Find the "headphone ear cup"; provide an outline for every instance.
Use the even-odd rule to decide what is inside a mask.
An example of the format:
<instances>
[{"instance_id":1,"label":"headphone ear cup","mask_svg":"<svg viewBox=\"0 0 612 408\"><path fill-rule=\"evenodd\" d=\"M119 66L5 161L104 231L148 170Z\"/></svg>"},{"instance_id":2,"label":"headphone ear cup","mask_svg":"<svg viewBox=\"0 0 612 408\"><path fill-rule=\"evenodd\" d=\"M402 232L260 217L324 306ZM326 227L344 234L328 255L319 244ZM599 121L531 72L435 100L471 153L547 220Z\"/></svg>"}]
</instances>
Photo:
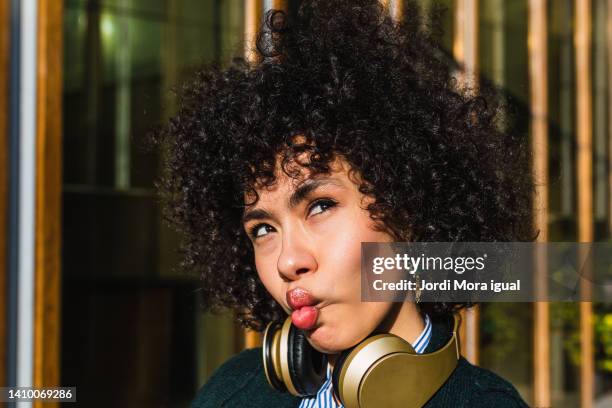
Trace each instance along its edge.
<instances>
[{"instance_id":1,"label":"headphone ear cup","mask_svg":"<svg viewBox=\"0 0 612 408\"><path fill-rule=\"evenodd\" d=\"M278 348L278 345L274 345L275 335L281 328L281 324L278 322L270 322L266 328L263 339L263 361L265 374L268 382L275 389L282 392L286 391L286 387L283 381L277 374L275 368L281 363L273 361L276 357L273 351Z\"/></svg>"},{"instance_id":2,"label":"headphone ear cup","mask_svg":"<svg viewBox=\"0 0 612 408\"><path fill-rule=\"evenodd\" d=\"M356 346L348 349L340 353L335 363L334 368L332 374L332 390L334 397L335 395L336 400L344 404L341 397L340 386L339 388L340 379L340 375L343 366L350 353L354 350Z\"/></svg>"},{"instance_id":3,"label":"headphone ear cup","mask_svg":"<svg viewBox=\"0 0 612 408\"><path fill-rule=\"evenodd\" d=\"M316 350L309 344L305 334L303 331L291 325L288 338L289 345L288 350L288 367L292 382L296 391L302 396L311 396L315 395L326 379L327 355Z\"/></svg>"}]
</instances>

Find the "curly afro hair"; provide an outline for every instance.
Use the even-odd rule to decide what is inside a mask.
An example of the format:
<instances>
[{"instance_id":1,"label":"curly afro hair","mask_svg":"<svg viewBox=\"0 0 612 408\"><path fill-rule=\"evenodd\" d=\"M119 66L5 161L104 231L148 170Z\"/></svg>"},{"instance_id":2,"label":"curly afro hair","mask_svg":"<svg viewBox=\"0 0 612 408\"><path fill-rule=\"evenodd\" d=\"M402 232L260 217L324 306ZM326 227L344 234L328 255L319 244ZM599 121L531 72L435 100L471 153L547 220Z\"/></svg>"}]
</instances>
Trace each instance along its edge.
<instances>
[{"instance_id":1,"label":"curly afro hair","mask_svg":"<svg viewBox=\"0 0 612 408\"><path fill-rule=\"evenodd\" d=\"M256 46L262 58L256 65L237 58L227 67L212 66L201 70L180 92L180 110L157 135L164 163L157 185L163 198L166 219L182 233L182 268L201 277L203 307L209 310L234 309L241 324L259 331L270 321L282 318L286 313L264 288L255 269L253 247L241 223L245 194L274 183L277 156L284 156L283 167L298 155L307 154L308 160L302 164L316 174L329 172L332 159L343 157L362 178L361 192L375 199L367 209L373 219L385 226L397 240L449 242L464 241L533 241L532 198L534 187L530 170L529 135L510 129L501 100L494 91L480 88L477 93L457 89L454 64L442 56L435 31L423 25L416 5L407 3L404 21L394 23L377 0L304 0L294 17L277 10L267 14ZM451 313L470 304L448 303L420 303L421 310L432 315ZM304 142L295 143L298 134Z\"/></svg>"}]
</instances>

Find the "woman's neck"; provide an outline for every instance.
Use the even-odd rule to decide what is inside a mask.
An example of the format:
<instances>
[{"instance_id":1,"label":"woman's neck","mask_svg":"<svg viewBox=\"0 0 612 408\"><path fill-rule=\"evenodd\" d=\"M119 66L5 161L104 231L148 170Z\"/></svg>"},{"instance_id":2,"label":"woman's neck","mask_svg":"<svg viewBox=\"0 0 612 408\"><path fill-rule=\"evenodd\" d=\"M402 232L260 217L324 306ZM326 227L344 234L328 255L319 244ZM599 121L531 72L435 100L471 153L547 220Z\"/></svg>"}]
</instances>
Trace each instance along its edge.
<instances>
[{"instance_id":1,"label":"woman's neck","mask_svg":"<svg viewBox=\"0 0 612 408\"><path fill-rule=\"evenodd\" d=\"M413 344L425 328L424 320L419 311L415 303L409 301L401 303L394 303L390 311L375 331L378 333L388 333L393 334ZM339 354L328 354L328 363L332 371L339 355Z\"/></svg>"}]
</instances>

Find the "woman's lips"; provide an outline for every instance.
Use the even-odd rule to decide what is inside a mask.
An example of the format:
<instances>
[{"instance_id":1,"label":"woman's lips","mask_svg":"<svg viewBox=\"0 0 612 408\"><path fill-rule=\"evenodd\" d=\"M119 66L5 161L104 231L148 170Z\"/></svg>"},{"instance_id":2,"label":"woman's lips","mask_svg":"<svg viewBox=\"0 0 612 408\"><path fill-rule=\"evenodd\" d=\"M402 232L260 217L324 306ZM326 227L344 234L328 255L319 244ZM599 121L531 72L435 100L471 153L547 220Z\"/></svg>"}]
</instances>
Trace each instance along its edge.
<instances>
[{"instance_id":1,"label":"woman's lips","mask_svg":"<svg viewBox=\"0 0 612 408\"><path fill-rule=\"evenodd\" d=\"M291 316L293 324L297 327L303 330L308 330L314 327L316 323L318 316L318 311L315 307L311 306L305 306L292 312Z\"/></svg>"},{"instance_id":2,"label":"woman's lips","mask_svg":"<svg viewBox=\"0 0 612 408\"><path fill-rule=\"evenodd\" d=\"M286 299L289 306L294 310L291 315L293 324L300 329L307 330L311 329L316 323L319 311L313 306L318 302L307 290L300 288L296 288L286 293Z\"/></svg>"},{"instance_id":3,"label":"woman's lips","mask_svg":"<svg viewBox=\"0 0 612 408\"><path fill-rule=\"evenodd\" d=\"M318 302L307 290L300 288L296 288L286 292L286 299L288 304L292 309L296 310L302 307L307 306L312 306Z\"/></svg>"}]
</instances>

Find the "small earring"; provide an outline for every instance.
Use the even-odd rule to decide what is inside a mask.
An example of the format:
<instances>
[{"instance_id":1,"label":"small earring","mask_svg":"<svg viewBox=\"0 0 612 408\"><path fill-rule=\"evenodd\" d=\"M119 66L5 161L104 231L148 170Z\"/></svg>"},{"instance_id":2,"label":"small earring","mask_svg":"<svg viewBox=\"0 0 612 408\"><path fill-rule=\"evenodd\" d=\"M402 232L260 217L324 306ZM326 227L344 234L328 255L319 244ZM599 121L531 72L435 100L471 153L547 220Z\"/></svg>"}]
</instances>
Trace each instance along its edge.
<instances>
[{"instance_id":1,"label":"small earring","mask_svg":"<svg viewBox=\"0 0 612 408\"><path fill-rule=\"evenodd\" d=\"M420 284L420 280L418 272L415 272L416 285L415 298L415 302L418 304L420 302L421 292Z\"/></svg>"}]
</instances>

